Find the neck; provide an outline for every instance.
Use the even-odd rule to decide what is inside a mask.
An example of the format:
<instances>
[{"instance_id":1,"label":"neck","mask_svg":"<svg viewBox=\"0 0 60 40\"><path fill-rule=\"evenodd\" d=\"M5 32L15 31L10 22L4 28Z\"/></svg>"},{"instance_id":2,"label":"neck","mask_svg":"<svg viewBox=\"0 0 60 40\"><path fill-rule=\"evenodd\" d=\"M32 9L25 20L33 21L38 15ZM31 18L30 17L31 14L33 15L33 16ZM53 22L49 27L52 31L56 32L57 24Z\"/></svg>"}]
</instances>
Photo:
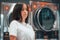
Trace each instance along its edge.
<instances>
[{"instance_id":1,"label":"neck","mask_svg":"<svg viewBox=\"0 0 60 40\"><path fill-rule=\"evenodd\" d=\"M25 19L21 19L23 20L19 20L20 22L25 23Z\"/></svg>"},{"instance_id":2,"label":"neck","mask_svg":"<svg viewBox=\"0 0 60 40\"><path fill-rule=\"evenodd\" d=\"M22 23L26 22L25 21L25 19L22 19Z\"/></svg>"}]
</instances>

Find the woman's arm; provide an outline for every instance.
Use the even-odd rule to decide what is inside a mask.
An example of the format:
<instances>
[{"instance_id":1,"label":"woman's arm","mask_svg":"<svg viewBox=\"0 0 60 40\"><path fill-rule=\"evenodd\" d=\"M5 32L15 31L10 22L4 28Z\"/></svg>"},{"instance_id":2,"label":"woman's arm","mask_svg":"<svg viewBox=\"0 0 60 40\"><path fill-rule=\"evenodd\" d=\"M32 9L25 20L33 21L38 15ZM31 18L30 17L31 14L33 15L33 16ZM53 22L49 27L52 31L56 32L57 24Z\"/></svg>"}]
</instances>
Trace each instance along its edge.
<instances>
[{"instance_id":1,"label":"woman's arm","mask_svg":"<svg viewBox=\"0 0 60 40\"><path fill-rule=\"evenodd\" d=\"M12 21L9 26L9 32L10 40L16 40L17 36L17 28L16 21Z\"/></svg>"},{"instance_id":2,"label":"woman's arm","mask_svg":"<svg viewBox=\"0 0 60 40\"><path fill-rule=\"evenodd\" d=\"M10 35L10 40L17 40L16 37L17 36Z\"/></svg>"}]
</instances>

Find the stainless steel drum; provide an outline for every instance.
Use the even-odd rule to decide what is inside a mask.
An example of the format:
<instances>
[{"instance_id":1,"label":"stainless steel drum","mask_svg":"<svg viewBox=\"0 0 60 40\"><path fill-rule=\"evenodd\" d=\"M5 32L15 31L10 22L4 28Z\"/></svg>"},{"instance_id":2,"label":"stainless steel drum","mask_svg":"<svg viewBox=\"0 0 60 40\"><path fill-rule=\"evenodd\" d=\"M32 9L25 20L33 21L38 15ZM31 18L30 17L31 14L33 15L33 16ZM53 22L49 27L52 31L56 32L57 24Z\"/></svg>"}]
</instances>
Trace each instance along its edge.
<instances>
[{"instance_id":1,"label":"stainless steel drum","mask_svg":"<svg viewBox=\"0 0 60 40\"><path fill-rule=\"evenodd\" d=\"M54 12L49 8L47 7L43 7L45 8L39 8L34 12L33 17L33 23L36 28L39 29L39 28L45 31L49 31L53 30L54 27L52 26L54 25L56 20L56 16Z\"/></svg>"}]
</instances>

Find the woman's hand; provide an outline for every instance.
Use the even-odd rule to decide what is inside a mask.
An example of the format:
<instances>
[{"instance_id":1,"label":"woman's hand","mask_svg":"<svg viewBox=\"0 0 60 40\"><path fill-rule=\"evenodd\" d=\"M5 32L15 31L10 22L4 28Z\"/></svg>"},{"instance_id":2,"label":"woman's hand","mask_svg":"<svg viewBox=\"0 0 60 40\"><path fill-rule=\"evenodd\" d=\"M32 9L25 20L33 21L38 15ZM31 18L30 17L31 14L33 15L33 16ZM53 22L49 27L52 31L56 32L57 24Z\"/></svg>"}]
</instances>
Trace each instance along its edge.
<instances>
[{"instance_id":1,"label":"woman's hand","mask_svg":"<svg viewBox=\"0 0 60 40\"><path fill-rule=\"evenodd\" d=\"M17 36L10 35L10 40L17 40L16 37Z\"/></svg>"}]
</instances>

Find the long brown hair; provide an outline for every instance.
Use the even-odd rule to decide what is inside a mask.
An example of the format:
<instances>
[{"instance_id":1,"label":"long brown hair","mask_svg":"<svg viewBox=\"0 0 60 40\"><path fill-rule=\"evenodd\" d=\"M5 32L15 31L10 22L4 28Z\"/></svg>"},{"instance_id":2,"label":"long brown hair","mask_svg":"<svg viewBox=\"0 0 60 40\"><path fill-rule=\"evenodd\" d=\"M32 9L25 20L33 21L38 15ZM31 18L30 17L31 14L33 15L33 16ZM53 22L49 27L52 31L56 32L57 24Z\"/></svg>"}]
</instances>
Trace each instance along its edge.
<instances>
[{"instance_id":1,"label":"long brown hair","mask_svg":"<svg viewBox=\"0 0 60 40\"><path fill-rule=\"evenodd\" d=\"M13 20L17 20L18 21L19 19L21 23L22 21L21 22L22 19L21 13L23 5L24 4L16 4L13 10L12 15ZM28 16L25 21L27 24L28 22ZM27 5L27 9L28 11L28 7ZM29 14L28 13L28 15L29 15ZM21 19L21 20L20 20L20 19Z\"/></svg>"}]
</instances>

